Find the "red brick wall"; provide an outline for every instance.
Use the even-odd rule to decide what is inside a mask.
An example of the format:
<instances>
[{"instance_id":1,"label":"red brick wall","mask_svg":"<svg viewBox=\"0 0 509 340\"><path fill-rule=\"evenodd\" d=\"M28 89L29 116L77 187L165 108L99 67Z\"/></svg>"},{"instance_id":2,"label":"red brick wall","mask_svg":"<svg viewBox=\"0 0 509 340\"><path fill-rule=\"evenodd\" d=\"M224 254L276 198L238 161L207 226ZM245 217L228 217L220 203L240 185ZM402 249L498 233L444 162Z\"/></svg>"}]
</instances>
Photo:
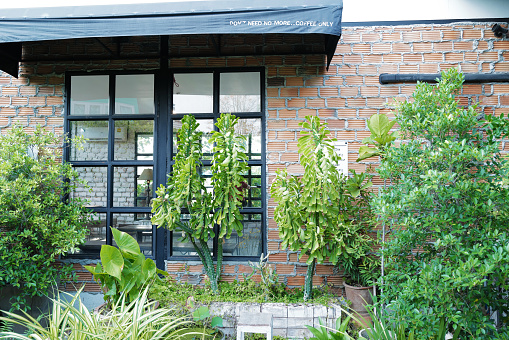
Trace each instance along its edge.
<instances>
[{"instance_id":1,"label":"red brick wall","mask_svg":"<svg viewBox=\"0 0 509 340\"><path fill-rule=\"evenodd\" d=\"M414 90L415 84L380 85L378 78L381 73L436 73L453 66L466 73L488 73L509 72L509 40L494 37L490 24L463 24L356 27L345 27L329 70L324 69L324 57L320 55L267 56L263 57L188 58L170 60L170 67L266 66L267 127L267 152L268 184L272 181L276 169L286 167L293 175L302 173L297 152L298 124L308 115L316 115L328 122L332 134L338 139L349 141L349 168L366 171L369 164L377 165L374 159L358 164L354 162L362 139L369 134L366 124L366 119L377 112L392 115L390 105L396 100L407 98ZM2 132L17 122L30 129L39 124L56 133L63 133L63 99L64 71L69 70L130 70L159 68L157 59L134 59L139 52L153 49L154 41L134 40L124 52L133 53L133 59L117 61L104 60L79 63L26 63L22 65L20 78L16 79L4 74L0 75L0 128ZM305 272L304 259L298 260L298 254L281 249L277 226L273 220L274 201L268 200L268 250L272 252L269 258L283 282L290 286L299 286L303 284ZM480 103L479 109L487 113L509 113L509 83L466 84L460 97L463 104ZM172 276L192 282L197 282L204 278L200 263L168 263L167 268ZM336 268L326 265L318 265L314 284L330 283L339 287L342 283L342 275ZM176 38L170 50L176 46L184 53L210 48L207 41L199 38ZM242 273L251 272L246 263L225 263L223 280L242 279ZM58 46L63 53L84 53L94 48L78 41L69 41ZM79 264L75 264L78 275L88 290L99 291L97 287ZM54 47L43 44L29 44L24 52L27 57L32 53L48 53ZM246 50L257 44L262 47L280 42L276 35L267 40L241 42ZM381 181L375 177L374 183L381 186Z\"/></svg>"}]
</instances>

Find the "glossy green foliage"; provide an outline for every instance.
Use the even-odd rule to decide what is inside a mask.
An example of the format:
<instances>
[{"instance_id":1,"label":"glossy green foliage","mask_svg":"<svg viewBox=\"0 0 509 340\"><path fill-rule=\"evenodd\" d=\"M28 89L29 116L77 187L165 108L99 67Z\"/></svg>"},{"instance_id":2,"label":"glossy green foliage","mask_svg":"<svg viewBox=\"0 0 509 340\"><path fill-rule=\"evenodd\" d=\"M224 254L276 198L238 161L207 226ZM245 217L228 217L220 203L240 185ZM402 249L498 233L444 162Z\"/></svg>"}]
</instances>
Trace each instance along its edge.
<instances>
[{"instance_id":1,"label":"glossy green foliage","mask_svg":"<svg viewBox=\"0 0 509 340\"><path fill-rule=\"evenodd\" d=\"M271 187L271 195L278 204L275 210L274 217L280 228L280 236L282 240L282 248L288 248L295 251L302 250L301 255L308 254L307 265L316 260L320 263L324 261L325 257L330 256L333 263L337 263L338 253L337 249L329 242L336 230L340 208L338 202L343 193L342 185L345 181L336 169L336 165L340 158L334 150L332 142L327 136L326 125L321 123L318 117L308 116L306 122L299 124L307 130L302 131L298 142L301 164L304 168L304 175L301 179L295 176L289 177L285 169L277 172L276 177Z\"/></svg>"},{"instance_id":2,"label":"glossy green foliage","mask_svg":"<svg viewBox=\"0 0 509 340\"><path fill-rule=\"evenodd\" d=\"M355 174L352 179L348 179L340 174L336 167L340 158L334 150L333 139L329 139L326 125L317 117L308 116L306 121L300 124L306 130L302 131L298 142L300 158L304 171L302 179L295 176L289 177L285 169L276 171L276 176L271 187L271 195L277 204L273 216L278 225L282 242L281 246L308 256L307 263L310 267L306 278L312 277L315 264L323 262L327 256L333 264L339 263L356 281L359 277L359 264L367 258L372 249L373 239L367 234L372 218L368 203L370 194L366 191L372 184L365 175ZM306 280L305 291L309 291L310 280Z\"/></svg>"},{"instance_id":3,"label":"glossy green foliage","mask_svg":"<svg viewBox=\"0 0 509 340\"><path fill-rule=\"evenodd\" d=\"M389 146L392 142L396 140L397 135L395 131L390 131L396 122L397 121L390 121L386 115L380 114L375 114L366 122L371 133L369 137L364 138L362 141L363 144L373 144L374 148L367 145L362 145L359 149L359 156L357 161L361 161L370 157L382 155L385 148Z\"/></svg>"},{"instance_id":4,"label":"glossy green foliage","mask_svg":"<svg viewBox=\"0 0 509 340\"><path fill-rule=\"evenodd\" d=\"M115 228L111 228L114 240L118 248L108 245L103 245L100 252L101 262L96 264L96 266L85 266L85 268L93 274L95 280L100 283L105 292L104 297L109 306L119 303L122 297L128 302L136 300L143 288L155 280L159 280L158 274L166 276L169 274L161 270L157 269L153 260L145 258L136 240L130 235Z\"/></svg>"},{"instance_id":5,"label":"glossy green foliage","mask_svg":"<svg viewBox=\"0 0 509 340\"><path fill-rule=\"evenodd\" d=\"M199 238L207 241L210 237L214 237L212 226L210 210L211 200L210 194L205 190L204 181L200 174L202 153L201 137L203 133L198 130L199 125L193 116L187 115L182 120L182 126L178 132L178 151L174 158L174 164L166 186L161 185L156 191L157 197L152 200L153 213L152 222L157 225L164 226L171 230L180 230L182 209L189 211L191 216L190 222L192 238Z\"/></svg>"},{"instance_id":6,"label":"glossy green foliage","mask_svg":"<svg viewBox=\"0 0 509 340\"><path fill-rule=\"evenodd\" d=\"M174 159L175 163L169 176L167 186L161 186L156 190L157 197L152 200L152 221L155 225L167 227L169 230L182 232L185 240L192 243L204 266L214 291L218 292L218 282L221 272L223 254L222 247L225 238L229 238L234 230L241 236L243 228L241 210L245 193L243 189L245 182L242 176L248 169L244 147L246 138L236 134L234 129L239 119L230 114L222 114L216 124L219 131L214 131L210 141L215 144L212 165L212 191L208 192L205 187L205 179L201 177L202 161L202 149L201 140L202 132L198 132L198 124L192 115L186 115L182 120L182 126L178 133L178 151ZM219 240L217 250L217 264L212 261L212 251L206 242L215 236L214 225L219 227ZM182 219L183 213L191 217L187 220Z\"/></svg>"},{"instance_id":7,"label":"glossy green foliage","mask_svg":"<svg viewBox=\"0 0 509 340\"><path fill-rule=\"evenodd\" d=\"M407 140L399 146L387 148L378 172L382 178L390 181L390 186L383 190L374 204L376 211L393 229L385 248L386 265L382 302L388 304L393 312L387 315L389 320L397 320L407 329L414 330L417 339L428 339L438 332L440 320L444 320L449 330L459 329L461 339L486 339L497 335L489 316L488 306L503 313L509 312L505 293L509 288L509 188L502 180L508 177L507 161L499 152L500 138L509 132L508 121L502 116L485 116L476 112L476 106L462 107L458 105L456 95L461 89L464 77L456 69L444 72L438 86L419 83L413 95L413 100L402 103L398 108L397 121L401 127L401 134Z\"/></svg>"},{"instance_id":8,"label":"glossy green foliage","mask_svg":"<svg viewBox=\"0 0 509 340\"><path fill-rule=\"evenodd\" d=\"M216 124L219 130L213 132L210 142L215 143L212 168L212 181L214 188L213 206L215 210L213 220L219 227L219 238L230 238L232 231L235 230L239 236L242 236L243 225L242 224L242 216L240 212L244 199L245 193L242 188L245 181L241 174L248 172L247 159L244 146L246 143L245 136L237 135L234 130L235 126L238 122L238 118L230 114L222 114Z\"/></svg>"},{"instance_id":9,"label":"glossy green foliage","mask_svg":"<svg viewBox=\"0 0 509 340\"><path fill-rule=\"evenodd\" d=\"M33 135L29 135L20 127L15 127L11 132L0 136L0 286L9 285L20 288L23 294L11 300L13 309L22 309L29 308L25 303L27 297L47 294L49 289L60 280L66 280L71 271L71 267L66 265L60 268L54 264L60 256L76 250L78 245L84 242L87 232L86 224L90 221L89 211L85 207L85 202L79 199L68 200L68 195L75 189L76 185L84 185L77 177L70 164L62 163L60 149L62 140L40 128L36 128Z\"/></svg>"}]
</instances>

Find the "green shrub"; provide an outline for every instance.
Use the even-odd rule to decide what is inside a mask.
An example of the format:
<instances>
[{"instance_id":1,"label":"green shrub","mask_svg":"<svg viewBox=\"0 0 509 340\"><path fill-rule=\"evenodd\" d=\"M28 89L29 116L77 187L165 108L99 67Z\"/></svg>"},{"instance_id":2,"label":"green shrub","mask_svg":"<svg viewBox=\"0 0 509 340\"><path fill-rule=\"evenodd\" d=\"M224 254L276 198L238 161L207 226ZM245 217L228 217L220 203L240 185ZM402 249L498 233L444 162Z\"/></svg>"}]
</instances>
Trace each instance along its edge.
<instances>
[{"instance_id":1,"label":"green shrub","mask_svg":"<svg viewBox=\"0 0 509 340\"><path fill-rule=\"evenodd\" d=\"M191 297L198 304L207 304L211 302L248 302L259 303L266 302L289 303L302 303L304 294L302 289L282 290L278 290L278 294L272 294L270 300L266 300L266 292L264 287L252 280L240 282L236 281L232 283L224 282L219 282L220 290L220 294L214 294L209 286L197 286L186 283L181 283L175 282L173 278L168 278L167 282L155 282L150 289L150 298L157 300L164 306L173 306L183 311L187 310L188 300ZM338 297L330 291L328 286L313 288L313 299L307 302L326 305L338 301Z\"/></svg>"},{"instance_id":2,"label":"green shrub","mask_svg":"<svg viewBox=\"0 0 509 340\"><path fill-rule=\"evenodd\" d=\"M0 286L10 285L20 288L22 294L12 299L12 309L27 308L26 299L31 296L43 296L57 281L67 279L72 267L65 265L61 268L55 264L60 256L72 251L80 244L84 242L87 231L86 225L90 219L88 210L84 206L84 202L78 199L69 200L68 196L79 181L70 164L62 163L59 146L63 142L52 134L46 132L41 128L36 128L33 135L28 135L21 127L17 127L7 134L0 136Z\"/></svg>"},{"instance_id":3,"label":"green shrub","mask_svg":"<svg viewBox=\"0 0 509 340\"><path fill-rule=\"evenodd\" d=\"M401 128L402 143L385 149L378 172L383 179L390 180L390 186L383 190L374 204L376 210L387 224L392 224L392 233L385 247L386 273L381 299L391 312L385 315L390 321L398 322L415 333L417 339L428 339L437 333L442 319L450 330L461 329L460 339L485 339L496 332L487 307L503 313L508 313L507 294L509 287L509 187L501 181L508 177L507 159L500 154L500 138L509 132L508 121L503 117L479 114L475 105L466 108L459 106L455 94L460 92L464 77L455 68L443 73L439 84L435 86L419 82L411 99L398 106L396 119Z\"/></svg>"}]
</instances>

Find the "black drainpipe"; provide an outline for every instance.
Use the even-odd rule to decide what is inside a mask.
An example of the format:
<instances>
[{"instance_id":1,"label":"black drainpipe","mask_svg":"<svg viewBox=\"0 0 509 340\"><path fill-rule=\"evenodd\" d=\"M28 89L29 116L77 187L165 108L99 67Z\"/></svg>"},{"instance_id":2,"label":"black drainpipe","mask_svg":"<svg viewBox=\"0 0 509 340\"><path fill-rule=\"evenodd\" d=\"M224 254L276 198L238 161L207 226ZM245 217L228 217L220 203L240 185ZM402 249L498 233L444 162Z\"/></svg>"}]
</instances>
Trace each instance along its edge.
<instances>
[{"instance_id":1,"label":"black drainpipe","mask_svg":"<svg viewBox=\"0 0 509 340\"><path fill-rule=\"evenodd\" d=\"M380 84L404 83L427 82L436 82L436 78L441 79L441 74L437 73L431 74L390 74L384 73L379 75L379 80ZM491 74L481 73L468 73L464 74L465 78L465 83L475 83L498 82L509 82L509 73L495 73Z\"/></svg>"}]
</instances>

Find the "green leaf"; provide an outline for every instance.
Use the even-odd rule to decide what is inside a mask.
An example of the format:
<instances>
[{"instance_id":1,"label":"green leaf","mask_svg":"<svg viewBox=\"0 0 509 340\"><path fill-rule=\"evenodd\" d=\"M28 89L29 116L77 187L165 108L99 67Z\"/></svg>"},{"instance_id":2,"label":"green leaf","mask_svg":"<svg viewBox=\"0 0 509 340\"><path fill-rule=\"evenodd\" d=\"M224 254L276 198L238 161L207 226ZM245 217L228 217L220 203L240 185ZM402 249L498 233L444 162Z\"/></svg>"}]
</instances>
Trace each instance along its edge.
<instances>
[{"instance_id":1,"label":"green leaf","mask_svg":"<svg viewBox=\"0 0 509 340\"><path fill-rule=\"evenodd\" d=\"M223 319L221 317L217 316L216 316L212 318L211 323L211 328L214 328L223 327Z\"/></svg>"},{"instance_id":2,"label":"green leaf","mask_svg":"<svg viewBox=\"0 0 509 340\"><path fill-rule=\"evenodd\" d=\"M130 235L115 228L111 228L113 236L114 239L117 245L120 249L121 250L127 253L134 255L138 255L140 252L140 248L138 242Z\"/></svg>"},{"instance_id":3,"label":"green leaf","mask_svg":"<svg viewBox=\"0 0 509 340\"><path fill-rule=\"evenodd\" d=\"M143 273L146 279L147 279L151 278L155 276L157 271L156 268L156 266L153 260L151 259L147 259L143 262L142 271Z\"/></svg>"},{"instance_id":4,"label":"green leaf","mask_svg":"<svg viewBox=\"0 0 509 340\"><path fill-rule=\"evenodd\" d=\"M371 157L379 155L380 153L379 149L370 147L366 145L362 145L359 149L359 156L356 161L358 162Z\"/></svg>"},{"instance_id":5,"label":"green leaf","mask_svg":"<svg viewBox=\"0 0 509 340\"><path fill-rule=\"evenodd\" d=\"M207 306L200 306L199 308L195 310L192 314L195 321L200 321L210 317L210 312Z\"/></svg>"},{"instance_id":6,"label":"green leaf","mask_svg":"<svg viewBox=\"0 0 509 340\"><path fill-rule=\"evenodd\" d=\"M120 280L122 271L124 267L124 260L120 251L116 248L112 246L108 245L102 245L100 253L101 261L103 265L105 272L115 277Z\"/></svg>"}]
</instances>

